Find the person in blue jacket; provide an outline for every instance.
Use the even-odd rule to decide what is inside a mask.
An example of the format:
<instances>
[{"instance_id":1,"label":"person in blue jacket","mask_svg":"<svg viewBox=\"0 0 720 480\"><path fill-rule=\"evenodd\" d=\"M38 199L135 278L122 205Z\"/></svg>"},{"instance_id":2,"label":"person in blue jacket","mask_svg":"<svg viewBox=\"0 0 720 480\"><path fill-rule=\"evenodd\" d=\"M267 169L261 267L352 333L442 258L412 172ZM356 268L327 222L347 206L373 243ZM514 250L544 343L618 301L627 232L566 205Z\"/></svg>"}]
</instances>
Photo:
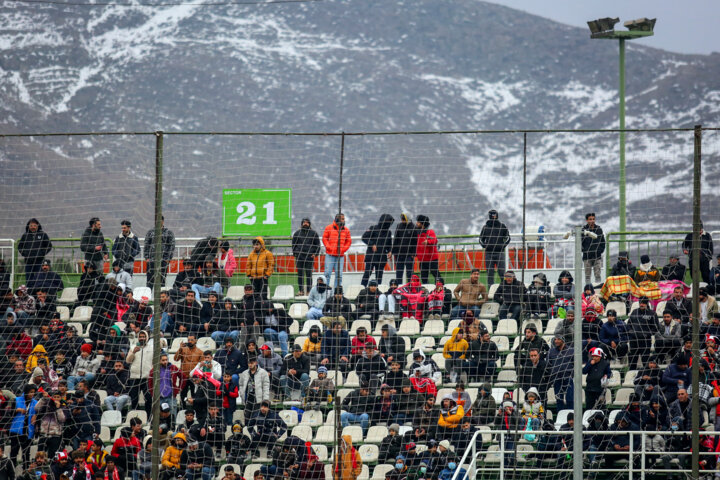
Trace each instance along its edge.
<instances>
[{"instance_id":1,"label":"person in blue jacket","mask_svg":"<svg viewBox=\"0 0 720 480\"><path fill-rule=\"evenodd\" d=\"M35 427L32 421L38 401L35 397L36 387L31 384L26 384L23 390L23 395L16 397L15 402L15 415L11 422L9 430L11 446L11 452L10 457L14 462L17 458L17 455L22 451L23 470L28 469L30 462L30 448L34 438Z\"/></svg>"}]
</instances>

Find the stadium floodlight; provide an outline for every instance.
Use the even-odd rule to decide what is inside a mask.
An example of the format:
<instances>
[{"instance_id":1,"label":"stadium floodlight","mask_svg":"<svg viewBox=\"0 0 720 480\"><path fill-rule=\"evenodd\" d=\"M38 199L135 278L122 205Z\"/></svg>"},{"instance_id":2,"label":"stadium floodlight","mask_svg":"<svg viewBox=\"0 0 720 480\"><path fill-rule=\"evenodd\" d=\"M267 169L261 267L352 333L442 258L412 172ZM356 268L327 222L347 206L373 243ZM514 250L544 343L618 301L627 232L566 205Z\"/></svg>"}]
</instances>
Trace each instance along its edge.
<instances>
[{"instance_id":1,"label":"stadium floodlight","mask_svg":"<svg viewBox=\"0 0 720 480\"><path fill-rule=\"evenodd\" d=\"M625 152L625 40L653 36L656 19L641 18L624 22L624 26L629 30L619 31L614 29L614 25L619 22L619 18L611 18L607 17L587 22L590 30L592 39L613 39L619 41L619 125L620 133L619 200L619 232L626 232L626 175ZM620 241L620 250L625 250L625 236L621 234Z\"/></svg>"}]
</instances>

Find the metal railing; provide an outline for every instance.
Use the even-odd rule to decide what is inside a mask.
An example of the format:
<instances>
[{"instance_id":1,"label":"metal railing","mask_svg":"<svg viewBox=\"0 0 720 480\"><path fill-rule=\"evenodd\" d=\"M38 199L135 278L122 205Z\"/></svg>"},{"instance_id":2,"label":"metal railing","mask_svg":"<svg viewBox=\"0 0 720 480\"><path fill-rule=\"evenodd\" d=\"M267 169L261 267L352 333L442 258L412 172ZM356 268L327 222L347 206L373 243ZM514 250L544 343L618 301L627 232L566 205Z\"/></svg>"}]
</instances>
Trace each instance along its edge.
<instances>
[{"instance_id":1,"label":"metal railing","mask_svg":"<svg viewBox=\"0 0 720 480\"><path fill-rule=\"evenodd\" d=\"M535 442L523 441L524 430L509 431L501 430L478 430L473 436L458 465L452 480L477 480L478 472L496 474L500 480L510 477L516 471L531 474L522 478L537 478L542 472L568 474L572 460L567 459L568 464L564 467L556 461L565 456L582 455L584 463L583 472L587 479L587 474L624 473L629 479L638 478L644 480L648 474L690 473L690 448L680 451L659 451L647 449L647 437L677 438L682 436L689 446L691 431L642 431L638 430L602 431L583 431L583 444L589 436L627 436L629 448L625 451L595 450L591 447L587 452L581 445L580 452L572 449L558 450L538 450L531 447L543 436L562 436L572 441L572 431L536 431L530 432L537 437ZM600 468L600 462L594 463L589 460L609 456L623 457L618 459L623 462L616 468ZM700 460L718 456L718 451L699 452ZM720 431L704 431L699 436L720 436ZM535 455L545 455L555 458L535 459ZM494 436L495 440L483 441L485 436ZM464 476L459 473L461 468L467 469ZM634 444L639 437L639 448ZM671 464L678 468L667 468Z\"/></svg>"}]
</instances>

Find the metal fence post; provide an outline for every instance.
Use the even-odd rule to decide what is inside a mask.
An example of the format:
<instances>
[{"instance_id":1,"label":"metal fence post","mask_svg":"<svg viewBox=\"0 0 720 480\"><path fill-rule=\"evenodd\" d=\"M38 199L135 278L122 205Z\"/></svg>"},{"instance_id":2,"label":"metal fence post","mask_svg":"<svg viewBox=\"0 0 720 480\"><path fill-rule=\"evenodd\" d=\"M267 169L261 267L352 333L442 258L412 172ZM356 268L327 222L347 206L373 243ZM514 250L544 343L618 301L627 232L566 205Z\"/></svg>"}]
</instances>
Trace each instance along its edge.
<instances>
[{"instance_id":1,"label":"metal fence post","mask_svg":"<svg viewBox=\"0 0 720 480\"><path fill-rule=\"evenodd\" d=\"M505 431L501 430L500 432L500 465L499 480L504 480L505 476L504 467L505 469Z\"/></svg>"},{"instance_id":2,"label":"metal fence post","mask_svg":"<svg viewBox=\"0 0 720 480\"><path fill-rule=\"evenodd\" d=\"M574 355L573 366L573 373L574 413L575 421L573 431L573 480L583 480L583 451L582 447L583 443L582 431L583 427L582 380L582 315L579 314L582 304L581 289L575 288L575 311L576 313L573 328L573 349ZM582 226L574 226L575 248L575 263L574 267L576 279L582 278Z\"/></svg>"},{"instance_id":3,"label":"metal fence post","mask_svg":"<svg viewBox=\"0 0 720 480\"><path fill-rule=\"evenodd\" d=\"M628 432L630 433L629 438L630 441L629 446L629 480L633 480L634 466L634 457L633 459L634 451L634 437L633 432Z\"/></svg>"},{"instance_id":4,"label":"metal fence post","mask_svg":"<svg viewBox=\"0 0 720 480\"><path fill-rule=\"evenodd\" d=\"M692 323L692 375L691 379L692 387L691 405L692 411L691 427L692 433L691 439L692 465L692 479L699 479L699 413L700 409L699 400L699 363L700 357L699 304L700 262L701 219L700 215L701 209L701 149L702 129L700 125L696 125L694 132L693 218L692 249L690 253L692 257L692 308L693 312Z\"/></svg>"}]
</instances>

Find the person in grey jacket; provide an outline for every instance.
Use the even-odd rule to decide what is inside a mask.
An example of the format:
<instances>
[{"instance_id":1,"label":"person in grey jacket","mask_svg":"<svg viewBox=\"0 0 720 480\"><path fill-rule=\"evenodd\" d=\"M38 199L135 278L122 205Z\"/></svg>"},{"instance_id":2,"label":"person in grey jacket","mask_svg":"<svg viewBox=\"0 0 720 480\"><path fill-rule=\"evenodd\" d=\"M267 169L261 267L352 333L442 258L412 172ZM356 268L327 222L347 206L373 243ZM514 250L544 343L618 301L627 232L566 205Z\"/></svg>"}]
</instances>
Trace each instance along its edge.
<instances>
[{"instance_id":1,"label":"person in grey jacket","mask_svg":"<svg viewBox=\"0 0 720 480\"><path fill-rule=\"evenodd\" d=\"M274 346L272 342L267 342L259 348L260 352L260 356L258 358L258 366L269 373L272 388L275 393L279 392L280 384L280 376L283 360L281 356L274 352Z\"/></svg>"},{"instance_id":2,"label":"person in grey jacket","mask_svg":"<svg viewBox=\"0 0 720 480\"><path fill-rule=\"evenodd\" d=\"M249 416L258 409L262 401L270 401L270 378L267 371L259 367L257 357L253 356L248 356L248 369L244 371L240 374L238 379L240 404L245 405L245 415Z\"/></svg>"},{"instance_id":3,"label":"person in grey jacket","mask_svg":"<svg viewBox=\"0 0 720 480\"><path fill-rule=\"evenodd\" d=\"M573 345L574 327L575 313L573 309L569 309L566 314L566 318L562 322L558 324L553 333L557 337L561 337L566 345L571 346Z\"/></svg>"},{"instance_id":4,"label":"person in grey jacket","mask_svg":"<svg viewBox=\"0 0 720 480\"><path fill-rule=\"evenodd\" d=\"M133 270L135 257L139 255L140 251L140 245L137 237L131 230L131 222L128 220L121 220L121 233L115 238L112 249L113 256L120 261L123 269L132 276Z\"/></svg>"},{"instance_id":5,"label":"person in grey jacket","mask_svg":"<svg viewBox=\"0 0 720 480\"><path fill-rule=\"evenodd\" d=\"M323 309L328 299L332 298L333 294L333 289L327 286L324 279L322 277L318 277L316 284L310 291L307 302L309 307L307 315L308 320L314 319L316 320L323 317Z\"/></svg>"},{"instance_id":6,"label":"person in grey jacket","mask_svg":"<svg viewBox=\"0 0 720 480\"><path fill-rule=\"evenodd\" d=\"M672 311L667 308L663 313L663 317L659 325L658 332L655 337L655 353L662 358L665 356L672 358L682 345L681 334L681 326L677 321L673 320Z\"/></svg>"},{"instance_id":7,"label":"person in grey jacket","mask_svg":"<svg viewBox=\"0 0 720 480\"><path fill-rule=\"evenodd\" d=\"M112 269L105 279L115 279L118 284L124 284L126 288L133 289L133 283L132 276L128 272L123 269L123 264L119 259L115 259L112 265Z\"/></svg>"}]
</instances>

